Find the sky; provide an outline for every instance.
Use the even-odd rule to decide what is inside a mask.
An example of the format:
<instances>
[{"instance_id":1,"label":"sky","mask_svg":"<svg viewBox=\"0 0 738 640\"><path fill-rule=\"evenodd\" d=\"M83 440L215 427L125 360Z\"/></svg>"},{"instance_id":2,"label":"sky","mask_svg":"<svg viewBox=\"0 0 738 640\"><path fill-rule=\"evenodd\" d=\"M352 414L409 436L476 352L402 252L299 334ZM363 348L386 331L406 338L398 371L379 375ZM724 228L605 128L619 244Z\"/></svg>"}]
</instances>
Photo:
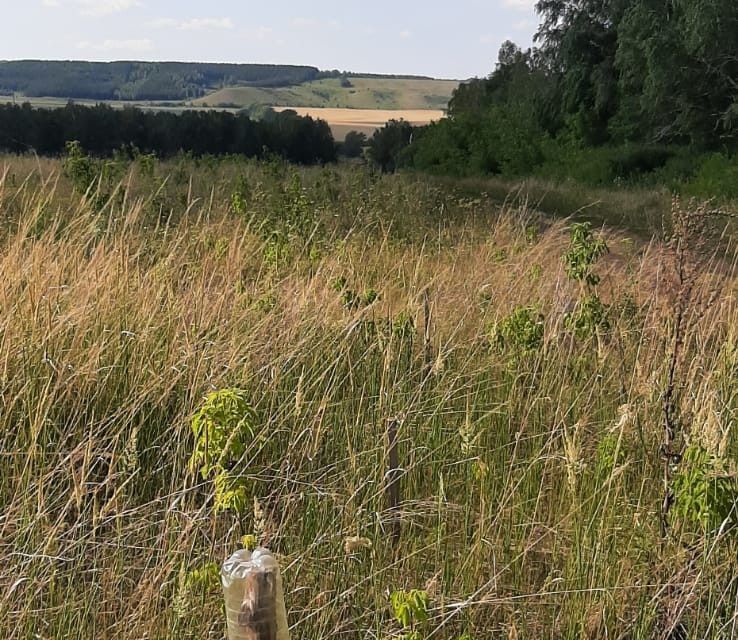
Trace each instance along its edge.
<instances>
[{"instance_id":1,"label":"sky","mask_svg":"<svg viewBox=\"0 0 738 640\"><path fill-rule=\"evenodd\" d=\"M532 0L456 0L427 2L400 0L312 0L308 3L280 0L209 0L0 0L0 6L6 5L0 36L0 59L125 60L163 60L219 62L298 64L357 72L415 74L458 79L487 75L493 69L501 43L508 39L529 47L537 23Z\"/></svg>"}]
</instances>

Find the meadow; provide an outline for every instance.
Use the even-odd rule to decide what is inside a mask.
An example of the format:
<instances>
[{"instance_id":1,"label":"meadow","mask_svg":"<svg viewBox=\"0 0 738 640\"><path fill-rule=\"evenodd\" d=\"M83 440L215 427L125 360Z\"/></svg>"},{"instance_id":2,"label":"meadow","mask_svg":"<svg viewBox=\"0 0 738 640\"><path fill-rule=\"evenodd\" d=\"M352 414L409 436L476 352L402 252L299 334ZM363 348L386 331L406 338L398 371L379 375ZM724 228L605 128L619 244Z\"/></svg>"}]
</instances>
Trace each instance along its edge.
<instances>
[{"instance_id":1,"label":"meadow","mask_svg":"<svg viewBox=\"0 0 738 640\"><path fill-rule=\"evenodd\" d=\"M511 197L498 197L487 184L434 181L409 175L381 176L364 167L295 168L284 163L182 158L161 163L145 155L135 162L0 158L0 430L0 636L9 639L62 638L131 640L224 638L223 606L217 567L242 542L268 544L281 558L292 638L490 639L495 638L728 638L736 635L735 422L738 357L735 251L721 211L652 192L649 220L634 232L602 208L588 227L586 207L575 218L546 216L522 186ZM600 193L637 211L640 194Z\"/></svg>"},{"instance_id":2,"label":"meadow","mask_svg":"<svg viewBox=\"0 0 738 640\"><path fill-rule=\"evenodd\" d=\"M114 108L121 109L128 107L133 107L143 110L168 111L179 113L184 110L207 110L207 107L186 106L184 101L142 101L102 100L50 97L33 97L6 95L0 95L0 104L22 104L27 103L36 108L54 109L65 107L70 101L82 106L93 107L98 104L106 104Z\"/></svg>"},{"instance_id":3,"label":"meadow","mask_svg":"<svg viewBox=\"0 0 738 640\"><path fill-rule=\"evenodd\" d=\"M326 108L395 110L399 109L436 111L446 109L453 92L461 84L454 80L377 78L371 77L351 77L343 81L339 78L330 78L311 81L287 87L268 88L241 86L226 87L192 102L197 106L207 105L212 106L225 105L247 107L259 104L284 107L321 107Z\"/></svg>"},{"instance_id":4,"label":"meadow","mask_svg":"<svg viewBox=\"0 0 738 640\"><path fill-rule=\"evenodd\" d=\"M278 110L292 109L328 121L336 140L343 140L349 131L360 131L370 136L391 119L405 119L418 127L443 118L450 96L459 85L458 81L447 80L352 77L350 87L342 86L340 78L329 78L311 81L286 87L269 88L253 86L234 86L215 90L199 99L188 101L126 101L75 99L76 104L91 106L103 102L117 109L134 107L147 111L161 111L175 113L186 111L218 110L236 113L243 109L257 110L261 106L271 106ZM37 108L62 108L69 102L67 98L10 96L0 96L0 103L28 103Z\"/></svg>"}]
</instances>

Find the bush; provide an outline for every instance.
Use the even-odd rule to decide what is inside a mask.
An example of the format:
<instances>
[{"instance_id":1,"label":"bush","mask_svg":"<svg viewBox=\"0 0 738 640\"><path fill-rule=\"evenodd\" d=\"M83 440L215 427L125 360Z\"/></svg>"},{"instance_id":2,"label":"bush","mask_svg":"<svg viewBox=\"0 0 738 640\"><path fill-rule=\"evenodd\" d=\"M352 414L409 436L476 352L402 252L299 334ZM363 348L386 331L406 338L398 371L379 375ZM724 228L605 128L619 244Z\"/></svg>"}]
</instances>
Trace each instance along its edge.
<instances>
[{"instance_id":1,"label":"bush","mask_svg":"<svg viewBox=\"0 0 738 640\"><path fill-rule=\"evenodd\" d=\"M585 148L564 144L559 140L552 140L544 144L545 161L537 172L544 176L556 180L573 180L592 186L607 186L626 182L633 184L654 182L656 171L664 168L667 163L678 154L674 146L627 144L619 146L608 146Z\"/></svg>"},{"instance_id":2,"label":"bush","mask_svg":"<svg viewBox=\"0 0 738 640\"><path fill-rule=\"evenodd\" d=\"M722 199L733 199L738 198L738 161L735 156L731 156L721 153L715 153L704 157L700 163L694 176L683 187L682 192L687 195L703 197L716 197Z\"/></svg>"},{"instance_id":3,"label":"bush","mask_svg":"<svg viewBox=\"0 0 738 640\"><path fill-rule=\"evenodd\" d=\"M343 143L339 147L340 154L347 158L356 158L362 155L364 148L367 144L367 136L363 132L351 131L346 136Z\"/></svg>"},{"instance_id":4,"label":"bush","mask_svg":"<svg viewBox=\"0 0 738 640\"><path fill-rule=\"evenodd\" d=\"M544 317L538 310L532 307L516 307L510 315L502 319L491 331L491 342L502 350L509 349L526 354L534 353L542 349L544 342Z\"/></svg>"},{"instance_id":5,"label":"bush","mask_svg":"<svg viewBox=\"0 0 738 640\"><path fill-rule=\"evenodd\" d=\"M390 120L383 128L376 131L369 142L369 157L379 167L383 173L392 173L398 168L401 155L411 142L414 130L411 124L403 120Z\"/></svg>"},{"instance_id":6,"label":"bush","mask_svg":"<svg viewBox=\"0 0 738 640\"><path fill-rule=\"evenodd\" d=\"M616 178L625 179L650 173L664 166L675 153L674 149L666 146L656 145L627 145L613 149L609 162L612 172Z\"/></svg>"}]
</instances>

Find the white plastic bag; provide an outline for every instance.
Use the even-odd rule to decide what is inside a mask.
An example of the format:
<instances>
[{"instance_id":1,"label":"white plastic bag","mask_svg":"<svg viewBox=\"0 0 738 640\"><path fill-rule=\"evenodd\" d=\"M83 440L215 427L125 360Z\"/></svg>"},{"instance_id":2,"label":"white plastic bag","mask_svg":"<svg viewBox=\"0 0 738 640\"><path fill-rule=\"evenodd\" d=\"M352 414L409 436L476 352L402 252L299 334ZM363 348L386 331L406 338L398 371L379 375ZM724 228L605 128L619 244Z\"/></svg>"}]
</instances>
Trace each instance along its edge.
<instances>
[{"instance_id":1,"label":"white plastic bag","mask_svg":"<svg viewBox=\"0 0 738 640\"><path fill-rule=\"evenodd\" d=\"M282 582L278 562L271 552L259 547L253 553L243 549L236 552L224 562L221 572L221 576L225 599L228 635L229 640L289 640L286 611Z\"/></svg>"}]
</instances>

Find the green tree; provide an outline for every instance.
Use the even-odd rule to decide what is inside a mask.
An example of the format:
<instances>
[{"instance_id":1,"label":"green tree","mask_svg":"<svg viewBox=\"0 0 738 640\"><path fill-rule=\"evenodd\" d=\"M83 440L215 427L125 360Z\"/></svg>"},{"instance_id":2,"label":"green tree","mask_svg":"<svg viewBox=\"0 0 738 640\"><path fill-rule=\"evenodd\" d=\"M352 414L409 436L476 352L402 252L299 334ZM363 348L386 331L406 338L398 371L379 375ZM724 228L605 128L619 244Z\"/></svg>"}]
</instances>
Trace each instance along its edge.
<instances>
[{"instance_id":1,"label":"green tree","mask_svg":"<svg viewBox=\"0 0 738 640\"><path fill-rule=\"evenodd\" d=\"M394 172L398 167L402 153L411 143L413 136L413 128L411 124L403 120L390 120L383 128L376 131L369 142L369 157L383 172L388 173Z\"/></svg>"},{"instance_id":2,"label":"green tree","mask_svg":"<svg viewBox=\"0 0 738 640\"><path fill-rule=\"evenodd\" d=\"M351 131L347 133L347 134L343 142L340 146L341 155L348 158L356 158L361 156L368 140L366 135L363 132Z\"/></svg>"},{"instance_id":3,"label":"green tree","mask_svg":"<svg viewBox=\"0 0 738 640\"><path fill-rule=\"evenodd\" d=\"M738 120L738 4L724 0L679 0L669 3L640 0L630 4L619 25L619 37L616 57L622 105L612 127L624 137L690 144L701 147L715 147L735 140L735 130Z\"/></svg>"},{"instance_id":4,"label":"green tree","mask_svg":"<svg viewBox=\"0 0 738 640\"><path fill-rule=\"evenodd\" d=\"M547 73L532 50L524 51L508 40L501 48L497 65L489 77L462 84L454 94L449 105L448 118L417 133L417 139L405 156L413 166L423 170L460 175L483 173L523 174L531 171L543 161L543 144L549 134L546 128L546 98L549 85Z\"/></svg>"},{"instance_id":5,"label":"green tree","mask_svg":"<svg viewBox=\"0 0 738 640\"><path fill-rule=\"evenodd\" d=\"M573 138L585 144L600 144L608 140L608 122L617 110L619 102L618 77L615 61L618 45L618 30L624 11L634 0L539 0L535 8L543 20L535 38L539 44L542 62L552 73L556 89L556 98L559 114Z\"/></svg>"}]
</instances>

